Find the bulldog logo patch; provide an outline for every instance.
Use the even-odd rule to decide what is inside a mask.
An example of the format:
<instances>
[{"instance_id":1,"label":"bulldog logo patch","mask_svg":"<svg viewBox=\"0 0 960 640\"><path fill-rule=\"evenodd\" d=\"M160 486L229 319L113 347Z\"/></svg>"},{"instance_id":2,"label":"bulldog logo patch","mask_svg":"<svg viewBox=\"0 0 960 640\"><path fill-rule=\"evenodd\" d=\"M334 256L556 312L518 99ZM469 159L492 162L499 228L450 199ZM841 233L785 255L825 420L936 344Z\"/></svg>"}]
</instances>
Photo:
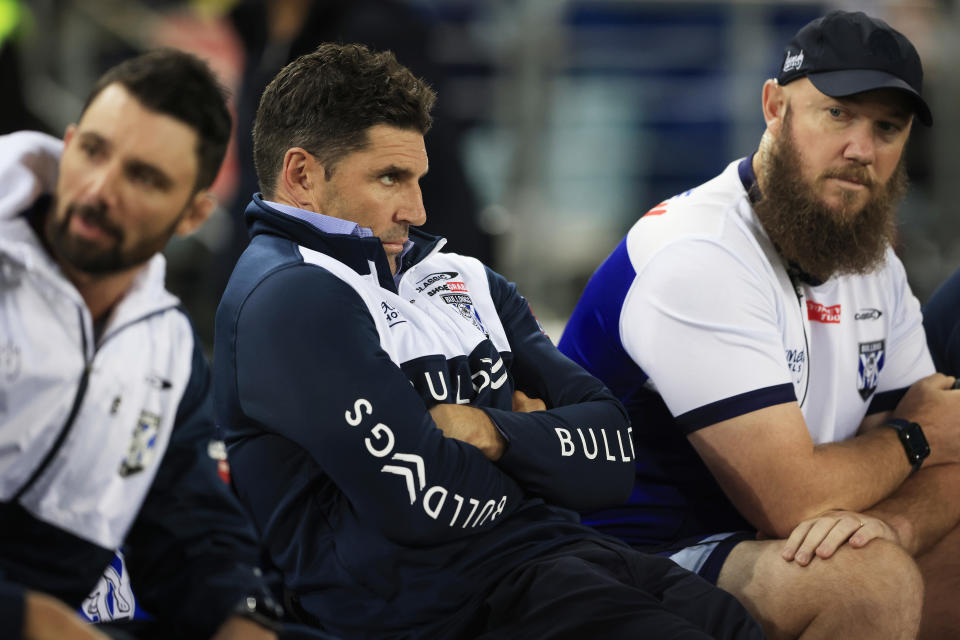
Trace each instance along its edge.
<instances>
[{"instance_id":1,"label":"bulldog logo patch","mask_svg":"<svg viewBox=\"0 0 960 640\"><path fill-rule=\"evenodd\" d=\"M155 448L161 417L157 415L146 411L142 411L137 424L134 429L126 457L122 462L118 471L123 478L144 470L152 461L155 454Z\"/></svg>"},{"instance_id":2,"label":"bulldog logo patch","mask_svg":"<svg viewBox=\"0 0 960 640\"><path fill-rule=\"evenodd\" d=\"M879 374L884 364L884 340L859 343L858 383L858 390L861 396L865 400L871 396L877 387Z\"/></svg>"},{"instance_id":3,"label":"bulldog logo patch","mask_svg":"<svg viewBox=\"0 0 960 640\"><path fill-rule=\"evenodd\" d=\"M469 321L482 333L487 334L483 326L479 316L474 307L472 300L468 294L458 293L444 294L441 297L445 303L452 305L464 319Z\"/></svg>"},{"instance_id":4,"label":"bulldog logo patch","mask_svg":"<svg viewBox=\"0 0 960 640\"><path fill-rule=\"evenodd\" d=\"M447 304L452 305L464 319L470 321L477 330L486 335L487 333L471 299L465 283L451 280L446 283L449 293L441 294L441 299Z\"/></svg>"}]
</instances>

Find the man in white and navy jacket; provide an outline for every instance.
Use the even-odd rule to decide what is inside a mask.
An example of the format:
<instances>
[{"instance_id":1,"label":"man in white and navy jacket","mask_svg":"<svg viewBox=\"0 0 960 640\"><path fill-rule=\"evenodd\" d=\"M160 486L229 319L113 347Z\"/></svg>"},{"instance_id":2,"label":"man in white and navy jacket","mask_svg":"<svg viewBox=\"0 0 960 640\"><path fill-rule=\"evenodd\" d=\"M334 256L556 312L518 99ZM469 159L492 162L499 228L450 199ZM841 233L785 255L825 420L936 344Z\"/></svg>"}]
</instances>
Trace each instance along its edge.
<instances>
[{"instance_id":1,"label":"man in white and navy jacket","mask_svg":"<svg viewBox=\"0 0 960 640\"><path fill-rule=\"evenodd\" d=\"M190 322L176 298L165 290L163 248L171 235L188 233L204 222L214 204L207 190L217 173L229 137L230 121L221 89L207 67L191 55L158 50L127 61L107 72L92 91L78 123L69 127L62 142L40 133L20 132L0 139L0 638L100 638L102 634L81 621L75 610L113 564L114 551L122 547L139 604L154 617L154 631L163 637L276 638L271 628L280 611L270 598L256 565L260 554L252 527L218 471L208 369ZM103 605L130 609L132 601L105 578L85 609L92 618L108 618Z\"/></svg>"},{"instance_id":2,"label":"man in white and navy jacket","mask_svg":"<svg viewBox=\"0 0 960 640\"><path fill-rule=\"evenodd\" d=\"M214 364L216 416L226 435L235 487L252 513L273 563L280 569L293 615L348 638L512 638L761 637L759 627L731 597L663 558L647 556L580 524L573 510L622 503L630 495L634 454L625 410L601 383L559 353L542 331L515 286L473 258L441 251L445 241L414 229L426 220L418 181L427 171L425 137L435 94L389 53L375 53L362 46L325 44L288 65L269 85L261 100L254 132L255 159L264 196L256 195L245 213L252 240L236 267L217 313Z\"/></svg>"}]
</instances>

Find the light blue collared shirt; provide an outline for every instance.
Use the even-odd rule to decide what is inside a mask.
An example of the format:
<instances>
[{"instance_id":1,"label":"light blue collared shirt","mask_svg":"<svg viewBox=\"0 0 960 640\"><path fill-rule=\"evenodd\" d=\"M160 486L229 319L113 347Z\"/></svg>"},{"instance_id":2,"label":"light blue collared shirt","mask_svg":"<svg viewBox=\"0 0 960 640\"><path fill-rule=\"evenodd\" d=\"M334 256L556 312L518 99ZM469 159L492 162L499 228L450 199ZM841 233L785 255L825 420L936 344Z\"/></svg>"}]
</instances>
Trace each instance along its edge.
<instances>
[{"instance_id":1,"label":"light blue collared shirt","mask_svg":"<svg viewBox=\"0 0 960 640\"><path fill-rule=\"evenodd\" d=\"M332 234L349 235L364 238L374 237L372 230L366 227L362 227L358 223L303 209L289 205L263 199L265 203L275 209L287 215L300 219L323 232ZM407 240L404 244L401 253L397 258L397 265L402 264L402 259L413 246L413 241ZM393 276L395 284L399 285L400 275L399 271Z\"/></svg>"}]
</instances>

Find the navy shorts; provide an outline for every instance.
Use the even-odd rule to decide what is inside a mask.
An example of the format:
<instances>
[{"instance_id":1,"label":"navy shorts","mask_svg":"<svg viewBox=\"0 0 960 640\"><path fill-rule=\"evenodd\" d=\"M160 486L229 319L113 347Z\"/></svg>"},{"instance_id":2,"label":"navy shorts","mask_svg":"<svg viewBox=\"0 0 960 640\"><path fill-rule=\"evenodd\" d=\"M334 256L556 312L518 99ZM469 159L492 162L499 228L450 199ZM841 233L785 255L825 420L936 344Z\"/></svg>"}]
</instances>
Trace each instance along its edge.
<instances>
[{"instance_id":1,"label":"navy shorts","mask_svg":"<svg viewBox=\"0 0 960 640\"><path fill-rule=\"evenodd\" d=\"M712 584L716 585L722 567L733 548L738 544L743 541L756 539L756 532L738 531L682 539L663 547L649 548L645 550L658 556L669 558L685 569L697 574Z\"/></svg>"},{"instance_id":2,"label":"navy shorts","mask_svg":"<svg viewBox=\"0 0 960 640\"><path fill-rule=\"evenodd\" d=\"M483 598L481 623L469 637L484 640L498 638L551 640L594 638L608 639L667 638L688 640L725 639L760 639L764 637L761 628L734 597L663 557L644 553L611 539L595 539L575 542L556 549L522 565L509 573Z\"/></svg>"}]
</instances>

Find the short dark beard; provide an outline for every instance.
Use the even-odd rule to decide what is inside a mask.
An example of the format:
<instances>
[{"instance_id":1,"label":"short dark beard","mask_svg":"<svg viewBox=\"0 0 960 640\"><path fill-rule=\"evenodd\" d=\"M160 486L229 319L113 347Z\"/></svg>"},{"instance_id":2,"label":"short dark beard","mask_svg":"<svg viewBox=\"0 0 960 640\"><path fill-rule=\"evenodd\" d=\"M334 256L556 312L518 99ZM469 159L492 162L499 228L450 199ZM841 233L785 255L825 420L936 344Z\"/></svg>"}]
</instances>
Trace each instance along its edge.
<instances>
[{"instance_id":1,"label":"short dark beard","mask_svg":"<svg viewBox=\"0 0 960 640\"><path fill-rule=\"evenodd\" d=\"M106 205L69 205L62 219L58 221L56 214L56 199L54 199L45 221L44 236L57 259L86 274L102 276L120 272L145 263L157 252L162 251L182 217L182 212L170 227L155 237L143 239L128 250L123 250L125 235L123 229L111 223L107 216ZM96 225L115 240L111 247L104 248L71 235L69 231L70 220L75 216L82 216L89 223Z\"/></svg>"},{"instance_id":2,"label":"short dark beard","mask_svg":"<svg viewBox=\"0 0 960 640\"><path fill-rule=\"evenodd\" d=\"M896 230L895 222L896 208L905 195L908 182L903 156L893 174L885 185L868 182L868 175L862 167L853 166L825 171L817 180L829 177L855 177L870 188L869 198L858 213L834 209L826 205L802 176L800 155L793 138L789 109L783 120L782 134L770 144L763 168L763 194L752 204L757 216L772 241L789 264L822 283L834 275L869 273L882 264L887 247L893 242Z\"/></svg>"}]
</instances>

